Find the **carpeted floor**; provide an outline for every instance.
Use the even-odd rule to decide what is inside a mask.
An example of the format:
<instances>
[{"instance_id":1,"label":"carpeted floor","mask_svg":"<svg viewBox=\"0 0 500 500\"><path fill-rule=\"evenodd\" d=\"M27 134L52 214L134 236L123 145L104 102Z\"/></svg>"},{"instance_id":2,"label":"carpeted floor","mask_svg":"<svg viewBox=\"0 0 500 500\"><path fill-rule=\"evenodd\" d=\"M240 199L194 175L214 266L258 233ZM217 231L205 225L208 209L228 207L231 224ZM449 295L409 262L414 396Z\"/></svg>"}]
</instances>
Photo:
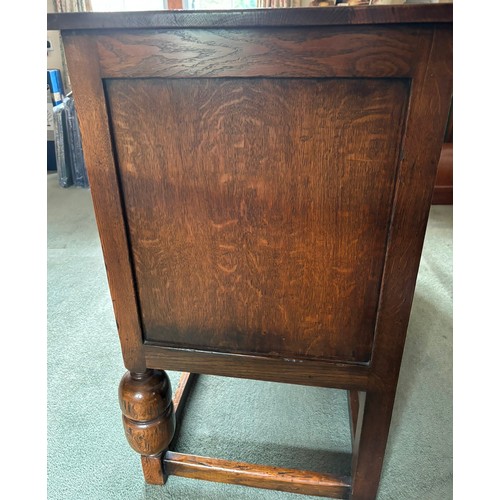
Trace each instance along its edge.
<instances>
[{"instance_id":1,"label":"carpeted floor","mask_svg":"<svg viewBox=\"0 0 500 500\"><path fill-rule=\"evenodd\" d=\"M113 499L126 500L233 500L284 500L318 498L173 477L162 487L144 485L139 456L127 444L122 428L117 396L118 383L124 371L89 190L59 188L55 173L48 177L48 496L51 500ZM452 207L434 206L431 212L406 344L392 425L378 497L382 500L448 500L452 495ZM323 471L349 471L350 439L345 391L201 375L188 401L176 450L228 459ZM180 374L170 372L174 389Z\"/></svg>"}]
</instances>

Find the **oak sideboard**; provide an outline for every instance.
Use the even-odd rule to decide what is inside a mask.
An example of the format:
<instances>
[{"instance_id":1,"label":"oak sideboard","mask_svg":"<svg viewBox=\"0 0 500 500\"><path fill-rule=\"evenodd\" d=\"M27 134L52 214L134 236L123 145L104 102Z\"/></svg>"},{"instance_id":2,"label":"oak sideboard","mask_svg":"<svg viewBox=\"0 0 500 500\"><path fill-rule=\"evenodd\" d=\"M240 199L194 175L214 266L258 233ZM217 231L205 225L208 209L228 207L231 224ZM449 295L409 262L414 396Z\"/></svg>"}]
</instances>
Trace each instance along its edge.
<instances>
[{"instance_id":1,"label":"oak sideboard","mask_svg":"<svg viewBox=\"0 0 500 500\"><path fill-rule=\"evenodd\" d=\"M222 11L185 11L49 14L47 28L61 30L78 115L92 195L126 372L118 389L127 440L141 456L146 482L163 485L168 474L327 497L372 500L376 498L425 231L452 93L452 8L451 4ZM348 394L352 436L352 470L349 476L267 466L178 453L171 445L186 397L196 373L344 389ZM174 395L165 369L185 372Z\"/></svg>"}]
</instances>

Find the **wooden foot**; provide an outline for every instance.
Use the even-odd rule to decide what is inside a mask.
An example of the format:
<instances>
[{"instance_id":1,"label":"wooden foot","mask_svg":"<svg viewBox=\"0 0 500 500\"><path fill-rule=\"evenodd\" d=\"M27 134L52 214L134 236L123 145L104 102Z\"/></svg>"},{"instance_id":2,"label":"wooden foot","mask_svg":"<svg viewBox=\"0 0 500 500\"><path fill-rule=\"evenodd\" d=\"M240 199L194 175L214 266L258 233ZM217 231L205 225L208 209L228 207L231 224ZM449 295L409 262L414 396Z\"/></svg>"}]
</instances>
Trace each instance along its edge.
<instances>
[{"instance_id":1,"label":"wooden foot","mask_svg":"<svg viewBox=\"0 0 500 500\"><path fill-rule=\"evenodd\" d=\"M167 477L166 473L164 469L163 458L163 452L155 456L146 456L142 455L141 460L143 472L145 479L148 484L157 485L161 485L165 484Z\"/></svg>"},{"instance_id":2,"label":"wooden foot","mask_svg":"<svg viewBox=\"0 0 500 500\"><path fill-rule=\"evenodd\" d=\"M163 452L167 449L173 437L175 430L175 417L171 385L167 374L161 370L148 370L143 373L127 372L121 380L119 388L119 397L120 405L123 415L123 423L127 439L131 447L142 455L143 470L146 482L150 484L164 484L166 477L163 469L162 460Z\"/></svg>"}]
</instances>

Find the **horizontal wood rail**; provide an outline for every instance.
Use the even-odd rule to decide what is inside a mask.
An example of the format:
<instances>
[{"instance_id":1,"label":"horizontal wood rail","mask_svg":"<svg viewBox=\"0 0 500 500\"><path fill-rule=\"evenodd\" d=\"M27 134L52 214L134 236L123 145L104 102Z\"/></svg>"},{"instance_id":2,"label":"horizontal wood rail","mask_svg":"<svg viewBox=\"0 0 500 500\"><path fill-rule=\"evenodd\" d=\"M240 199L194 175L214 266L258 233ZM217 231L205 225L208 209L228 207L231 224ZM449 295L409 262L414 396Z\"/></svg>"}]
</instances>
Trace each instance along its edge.
<instances>
[{"instance_id":1,"label":"horizontal wood rail","mask_svg":"<svg viewBox=\"0 0 500 500\"><path fill-rule=\"evenodd\" d=\"M421 5L406 4L395 7L391 5L367 6L325 8L319 9L314 7L295 9L286 8L278 9L253 9L233 11L161 11L106 13L101 12L71 13L59 13L49 14L47 18L47 30L142 29L146 28L153 29L186 27L195 28L231 27L296 26L347 25L409 23L448 23L452 22L453 4Z\"/></svg>"},{"instance_id":2,"label":"horizontal wood rail","mask_svg":"<svg viewBox=\"0 0 500 500\"><path fill-rule=\"evenodd\" d=\"M163 460L166 474L196 479L240 485L317 496L344 499L348 498L351 491L350 478L336 475L253 464L198 456L167 451Z\"/></svg>"},{"instance_id":3,"label":"horizontal wood rail","mask_svg":"<svg viewBox=\"0 0 500 500\"><path fill-rule=\"evenodd\" d=\"M148 368L167 370L189 371L194 373L260 380L343 389L366 390L370 371L370 366L359 364L310 360L306 360L234 354L165 347L144 343L144 350Z\"/></svg>"},{"instance_id":4,"label":"horizontal wood rail","mask_svg":"<svg viewBox=\"0 0 500 500\"><path fill-rule=\"evenodd\" d=\"M182 372L176 391L173 397L173 402L176 419L180 419L191 387L197 377L196 373Z\"/></svg>"},{"instance_id":5,"label":"horizontal wood rail","mask_svg":"<svg viewBox=\"0 0 500 500\"><path fill-rule=\"evenodd\" d=\"M180 378L174 395L172 401L174 409L176 424L174 435L169 446L171 449L175 448L178 438L183 411L191 389L198 376L198 374L187 372L183 372Z\"/></svg>"},{"instance_id":6,"label":"horizontal wood rail","mask_svg":"<svg viewBox=\"0 0 500 500\"><path fill-rule=\"evenodd\" d=\"M333 78L347 77L378 78L410 78L418 52L416 48L421 41L421 37L433 28L416 26L411 29L398 26L386 27L326 27L317 27L312 33L305 36L300 28L281 28L278 38L272 28L259 28L258 37L252 29L235 30L227 29L198 29L194 31L187 29L158 30L154 32L147 30L102 33L96 36L96 45L99 58L102 78L225 78L229 77L308 78L313 71L318 77Z\"/></svg>"}]
</instances>

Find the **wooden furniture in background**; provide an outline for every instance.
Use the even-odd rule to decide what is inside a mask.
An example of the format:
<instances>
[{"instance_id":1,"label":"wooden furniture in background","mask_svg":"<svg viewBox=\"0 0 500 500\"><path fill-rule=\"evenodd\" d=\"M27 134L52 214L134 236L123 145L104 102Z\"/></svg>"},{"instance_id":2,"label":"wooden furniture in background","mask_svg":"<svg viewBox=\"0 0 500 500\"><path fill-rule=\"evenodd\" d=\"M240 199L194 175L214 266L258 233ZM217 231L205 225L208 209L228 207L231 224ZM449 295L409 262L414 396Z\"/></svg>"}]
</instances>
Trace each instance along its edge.
<instances>
[{"instance_id":1,"label":"wooden furniture in background","mask_svg":"<svg viewBox=\"0 0 500 500\"><path fill-rule=\"evenodd\" d=\"M443 144L439 162L438 165L432 202L432 204L442 204L449 205L453 204L453 110L451 106L449 115Z\"/></svg>"},{"instance_id":2,"label":"wooden furniture in background","mask_svg":"<svg viewBox=\"0 0 500 500\"><path fill-rule=\"evenodd\" d=\"M119 385L125 432L132 447L141 454L146 482L161 485L169 474L323 496L369 500L376 497L391 418L400 365L439 156L450 103L452 79L452 6L411 6L238 11L71 14L49 16L49 29L61 29L77 104L96 215L127 374ZM344 389L349 392L353 449L352 472L349 477L243 463L178 453L172 449L175 430L192 377L186 374L174 399L165 369Z\"/></svg>"},{"instance_id":3,"label":"wooden furniture in background","mask_svg":"<svg viewBox=\"0 0 500 500\"><path fill-rule=\"evenodd\" d=\"M171 10L179 10L183 9L183 1L181 0L168 0L168 9Z\"/></svg>"}]
</instances>

